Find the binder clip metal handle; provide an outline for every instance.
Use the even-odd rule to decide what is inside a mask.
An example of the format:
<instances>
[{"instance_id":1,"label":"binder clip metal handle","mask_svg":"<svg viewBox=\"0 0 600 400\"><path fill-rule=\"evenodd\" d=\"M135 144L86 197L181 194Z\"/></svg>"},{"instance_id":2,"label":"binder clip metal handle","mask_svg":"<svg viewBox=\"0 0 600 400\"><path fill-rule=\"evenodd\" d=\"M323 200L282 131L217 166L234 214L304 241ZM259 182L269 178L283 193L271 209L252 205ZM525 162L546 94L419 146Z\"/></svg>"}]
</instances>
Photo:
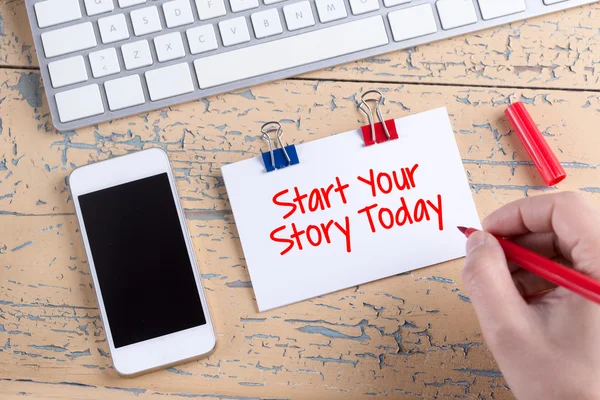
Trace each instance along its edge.
<instances>
[{"instance_id":1,"label":"binder clip metal handle","mask_svg":"<svg viewBox=\"0 0 600 400\"><path fill-rule=\"evenodd\" d=\"M381 108L384 103L385 99L382 93L377 90L370 90L363 93L358 107L368 118L369 124L361 128L363 138L365 146L371 146L377 143L382 143L399 138L395 120L384 120ZM373 106L368 103L374 103L375 109L373 113ZM377 116L378 122L375 122L375 115Z\"/></svg>"},{"instance_id":2,"label":"binder clip metal handle","mask_svg":"<svg viewBox=\"0 0 600 400\"><path fill-rule=\"evenodd\" d=\"M383 127L387 140L391 140L391 136L385 123L381 110L381 106L384 104L385 98L382 93L378 90L369 90L362 94L361 98L361 102L359 105L359 109L367 116L371 129L371 139L374 143L376 139L375 134L375 124L373 116L373 111L367 102L372 102L376 104L375 110L378 120L382 123ZM367 98L368 96L374 94L378 96L377 98Z\"/></svg>"},{"instance_id":3,"label":"binder clip metal handle","mask_svg":"<svg viewBox=\"0 0 600 400\"><path fill-rule=\"evenodd\" d=\"M292 165L298 164L299 162L296 149L294 145L284 145L282 140L283 132L281 125L275 121L265 123L261 128L262 138L269 144L269 154L264 153L262 154L267 172L270 172L276 169L280 169ZM270 134L275 132L275 136L273 139ZM273 143L274 139L277 143L274 147Z\"/></svg>"}]
</instances>

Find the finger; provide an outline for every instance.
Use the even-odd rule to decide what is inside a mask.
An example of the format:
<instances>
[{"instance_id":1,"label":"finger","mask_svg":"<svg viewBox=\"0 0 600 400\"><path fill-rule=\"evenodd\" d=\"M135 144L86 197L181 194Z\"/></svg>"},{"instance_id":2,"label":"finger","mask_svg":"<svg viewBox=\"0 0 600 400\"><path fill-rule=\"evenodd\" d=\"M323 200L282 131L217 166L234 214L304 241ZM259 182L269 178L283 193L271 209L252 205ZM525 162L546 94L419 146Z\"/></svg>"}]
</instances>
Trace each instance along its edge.
<instances>
[{"instance_id":1,"label":"finger","mask_svg":"<svg viewBox=\"0 0 600 400\"><path fill-rule=\"evenodd\" d=\"M490 215L483 223L484 229L496 235L507 236L521 235L530 232L540 233L547 232L554 232L557 237L558 248L565 257L572 260L575 268L595 278L600 278L600 215L581 195L570 192L559 193L559 194L539 196L520 200L505 206Z\"/></svg>"},{"instance_id":2,"label":"finger","mask_svg":"<svg viewBox=\"0 0 600 400\"><path fill-rule=\"evenodd\" d=\"M525 296L525 300L530 306L532 305L536 306L537 308L542 307L543 307L542 303L543 304L547 303L548 298L553 295L553 293L558 289L556 288L552 288L547 290L539 292L530 296L526 297Z\"/></svg>"},{"instance_id":3,"label":"finger","mask_svg":"<svg viewBox=\"0 0 600 400\"><path fill-rule=\"evenodd\" d=\"M549 258L554 258L558 256L556 246L557 237L553 233L548 232L544 233L529 233L511 238L511 241L538 254L542 255ZM519 265L509 261L508 266L509 270L511 273L521 269Z\"/></svg>"},{"instance_id":4,"label":"finger","mask_svg":"<svg viewBox=\"0 0 600 400\"><path fill-rule=\"evenodd\" d=\"M541 233L530 233L510 238L511 241L538 254L548 258L553 258L561 255L558 248L558 237L552 232L543 232Z\"/></svg>"},{"instance_id":5,"label":"finger","mask_svg":"<svg viewBox=\"0 0 600 400\"><path fill-rule=\"evenodd\" d=\"M512 274L513 280L517 289L523 298L531 297L543 292L556 288L556 285L526 270L519 270Z\"/></svg>"},{"instance_id":6,"label":"finger","mask_svg":"<svg viewBox=\"0 0 600 400\"><path fill-rule=\"evenodd\" d=\"M505 255L498 241L491 234L484 232L474 232L467 241L467 256L462 274L464 284L478 317L483 333L490 339L497 331L526 321L528 313L527 305L517 289L509 272Z\"/></svg>"}]
</instances>

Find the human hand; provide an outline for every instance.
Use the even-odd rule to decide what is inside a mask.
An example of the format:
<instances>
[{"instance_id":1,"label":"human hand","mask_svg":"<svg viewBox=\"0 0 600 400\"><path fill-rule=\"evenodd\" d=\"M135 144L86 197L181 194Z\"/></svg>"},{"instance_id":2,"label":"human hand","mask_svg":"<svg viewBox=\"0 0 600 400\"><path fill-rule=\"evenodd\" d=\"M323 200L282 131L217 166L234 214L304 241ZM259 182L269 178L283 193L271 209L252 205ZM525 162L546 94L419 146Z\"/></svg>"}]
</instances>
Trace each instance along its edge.
<instances>
[{"instance_id":1,"label":"human hand","mask_svg":"<svg viewBox=\"0 0 600 400\"><path fill-rule=\"evenodd\" d=\"M490 233L507 238L546 257L562 259L578 271L600 281L600 214L580 195L573 193L562 193L523 199L507 205L493 213L483 221L484 232L472 233L467 242L467 258L462 278L478 317L483 335L514 395L521 400L600 400L600 306L563 288L554 285L531 273L507 262L505 255L497 240Z\"/></svg>"}]
</instances>

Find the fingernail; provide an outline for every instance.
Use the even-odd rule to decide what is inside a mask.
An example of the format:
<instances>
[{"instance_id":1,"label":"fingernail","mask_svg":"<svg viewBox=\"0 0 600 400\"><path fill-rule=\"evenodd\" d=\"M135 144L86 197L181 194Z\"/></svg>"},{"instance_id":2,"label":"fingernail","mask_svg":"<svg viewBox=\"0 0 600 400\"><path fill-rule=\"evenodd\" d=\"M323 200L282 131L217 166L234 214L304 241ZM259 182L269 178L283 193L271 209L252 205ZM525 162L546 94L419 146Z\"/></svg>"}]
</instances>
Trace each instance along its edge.
<instances>
[{"instance_id":1,"label":"fingernail","mask_svg":"<svg viewBox=\"0 0 600 400\"><path fill-rule=\"evenodd\" d=\"M487 237L487 235L483 232L474 232L468 239L467 241L466 248L467 255L469 255L472 251L486 243Z\"/></svg>"}]
</instances>

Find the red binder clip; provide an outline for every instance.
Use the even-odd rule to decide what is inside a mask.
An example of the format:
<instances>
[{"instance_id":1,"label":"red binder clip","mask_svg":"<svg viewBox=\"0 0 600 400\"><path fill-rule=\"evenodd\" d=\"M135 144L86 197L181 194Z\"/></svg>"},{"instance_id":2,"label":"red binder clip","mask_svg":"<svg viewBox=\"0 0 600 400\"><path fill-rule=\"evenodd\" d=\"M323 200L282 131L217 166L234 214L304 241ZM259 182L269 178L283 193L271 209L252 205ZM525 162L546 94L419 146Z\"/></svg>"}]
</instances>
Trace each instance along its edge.
<instances>
[{"instance_id":1,"label":"red binder clip","mask_svg":"<svg viewBox=\"0 0 600 400\"><path fill-rule=\"evenodd\" d=\"M382 93L377 90L369 90L361 95L361 103L358 108L368 117L369 124L361 128L365 146L369 146L391 140L398 139L398 135L394 119L390 120L384 121L383 116L381 111L381 107L384 103L385 99ZM375 113L379 121L380 122L374 123L373 111L367 102L369 101L375 103ZM367 98L369 94L374 94L378 95L378 98Z\"/></svg>"}]
</instances>

